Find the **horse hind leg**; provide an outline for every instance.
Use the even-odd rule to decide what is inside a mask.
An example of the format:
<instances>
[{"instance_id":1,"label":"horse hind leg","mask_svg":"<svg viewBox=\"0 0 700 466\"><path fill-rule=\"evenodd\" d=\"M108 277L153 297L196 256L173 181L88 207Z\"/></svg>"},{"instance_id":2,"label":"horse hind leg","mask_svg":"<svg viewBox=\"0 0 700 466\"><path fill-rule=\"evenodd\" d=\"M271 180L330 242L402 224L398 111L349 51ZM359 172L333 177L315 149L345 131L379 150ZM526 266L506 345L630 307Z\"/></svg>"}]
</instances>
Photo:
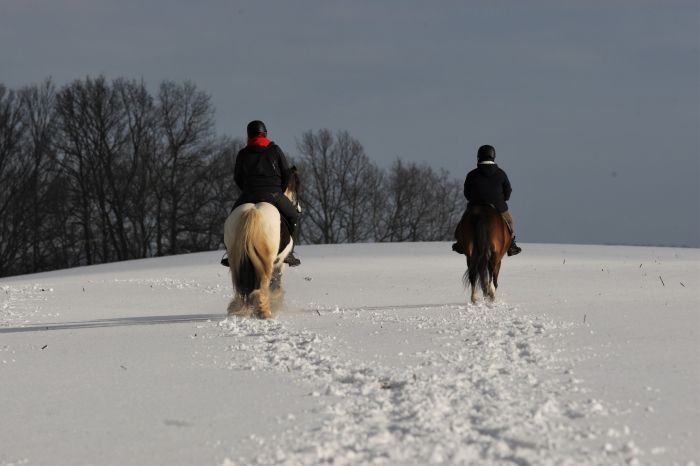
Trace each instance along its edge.
<instances>
[{"instance_id":1,"label":"horse hind leg","mask_svg":"<svg viewBox=\"0 0 700 466\"><path fill-rule=\"evenodd\" d=\"M262 319L272 319L272 312L270 302L270 288L272 277L274 274L274 269L272 265L273 261L273 257L268 257L269 269L265 264L265 256L261 254L258 270L258 275L260 280L259 285L259 289L252 293L250 297L254 300L256 313Z\"/></svg>"},{"instance_id":2,"label":"horse hind leg","mask_svg":"<svg viewBox=\"0 0 700 466\"><path fill-rule=\"evenodd\" d=\"M231 264L229 266L231 275L232 283L234 294L227 308L227 316L239 316L245 313L246 299L244 295L237 289L236 282L236 273ZM231 253L227 251L229 259L231 258Z\"/></svg>"},{"instance_id":3,"label":"horse hind leg","mask_svg":"<svg viewBox=\"0 0 700 466\"><path fill-rule=\"evenodd\" d=\"M493 271L491 276L491 280L489 292L489 297L492 302L496 300L496 292L498 285L498 278L500 270L501 264L501 260L497 258L494 264Z\"/></svg>"},{"instance_id":4,"label":"horse hind leg","mask_svg":"<svg viewBox=\"0 0 700 466\"><path fill-rule=\"evenodd\" d=\"M247 304L247 298L240 293L236 292L234 296L229 303L227 311L229 316L236 316L241 317L246 316L250 314L249 308Z\"/></svg>"},{"instance_id":5,"label":"horse hind leg","mask_svg":"<svg viewBox=\"0 0 700 466\"><path fill-rule=\"evenodd\" d=\"M485 299L487 299L491 300L491 289L492 285L489 279L482 279L480 280L481 290L483 295Z\"/></svg>"},{"instance_id":6,"label":"horse hind leg","mask_svg":"<svg viewBox=\"0 0 700 466\"><path fill-rule=\"evenodd\" d=\"M471 303L473 304L477 304L478 302L479 277L475 277L471 279L470 278L471 296ZM483 293L484 295L485 297L485 293Z\"/></svg>"},{"instance_id":7,"label":"horse hind leg","mask_svg":"<svg viewBox=\"0 0 700 466\"><path fill-rule=\"evenodd\" d=\"M269 294L266 290L261 287L261 289L256 290L251 293L249 298L251 301L254 310L256 314L259 318L267 320L272 318L272 314L270 305Z\"/></svg>"},{"instance_id":8,"label":"horse hind leg","mask_svg":"<svg viewBox=\"0 0 700 466\"><path fill-rule=\"evenodd\" d=\"M492 303L495 301L496 297L496 288L493 282L490 282L489 285L487 294L488 298L488 300Z\"/></svg>"},{"instance_id":9,"label":"horse hind leg","mask_svg":"<svg viewBox=\"0 0 700 466\"><path fill-rule=\"evenodd\" d=\"M274 268L273 271L270 282L270 291L273 292L277 291L277 290L281 289L281 267L277 267L279 268Z\"/></svg>"},{"instance_id":10,"label":"horse hind leg","mask_svg":"<svg viewBox=\"0 0 700 466\"><path fill-rule=\"evenodd\" d=\"M227 315L232 316L245 317L250 315L251 311L249 304L249 293L241 288L240 284L236 285L240 279L239 275L247 273L243 267L239 270L234 269L233 261L231 261L229 266L234 294L227 308ZM228 253L229 260L231 260L231 252Z\"/></svg>"},{"instance_id":11,"label":"horse hind leg","mask_svg":"<svg viewBox=\"0 0 700 466\"><path fill-rule=\"evenodd\" d=\"M258 317L262 319L272 319L272 312L270 302L270 294L271 274L266 274L264 270L260 270L260 279L259 288L250 293L249 298L249 302L253 308L253 310Z\"/></svg>"},{"instance_id":12,"label":"horse hind leg","mask_svg":"<svg viewBox=\"0 0 700 466\"><path fill-rule=\"evenodd\" d=\"M496 299L496 285L495 285L492 277L490 277L488 281L484 283L483 290L484 297L492 304Z\"/></svg>"},{"instance_id":13,"label":"horse hind leg","mask_svg":"<svg viewBox=\"0 0 700 466\"><path fill-rule=\"evenodd\" d=\"M283 302L284 295L284 291L281 284L282 274L282 267L274 268L270 284L270 305L273 313L276 313L280 309Z\"/></svg>"},{"instance_id":14,"label":"horse hind leg","mask_svg":"<svg viewBox=\"0 0 700 466\"><path fill-rule=\"evenodd\" d=\"M471 303L475 305L478 303L478 296L477 287L474 285L472 285L471 288Z\"/></svg>"},{"instance_id":15,"label":"horse hind leg","mask_svg":"<svg viewBox=\"0 0 700 466\"><path fill-rule=\"evenodd\" d=\"M477 278L475 274L474 275L474 270L469 267L470 264L469 257L467 257L467 270L464 274L462 279L464 287L471 290L471 295L470 300L472 304L477 304L478 299L477 288Z\"/></svg>"}]
</instances>

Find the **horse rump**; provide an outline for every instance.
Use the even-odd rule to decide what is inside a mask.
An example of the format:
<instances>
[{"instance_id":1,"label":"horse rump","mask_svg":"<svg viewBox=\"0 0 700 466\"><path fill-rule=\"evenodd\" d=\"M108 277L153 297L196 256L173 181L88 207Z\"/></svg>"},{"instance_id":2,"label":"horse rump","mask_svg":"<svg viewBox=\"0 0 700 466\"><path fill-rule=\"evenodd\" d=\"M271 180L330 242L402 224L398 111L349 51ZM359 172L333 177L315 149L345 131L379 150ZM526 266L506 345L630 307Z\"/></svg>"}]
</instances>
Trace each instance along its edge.
<instances>
[{"instance_id":1,"label":"horse rump","mask_svg":"<svg viewBox=\"0 0 700 466\"><path fill-rule=\"evenodd\" d=\"M227 220L225 227L225 240L233 284L238 296L233 300L241 306L245 306L250 299L254 297L260 301L258 305L262 314L266 317L267 292L272 274L274 260L276 253L277 246L270 238L264 222L264 213L252 205L245 205L239 206L240 212L235 211Z\"/></svg>"}]
</instances>

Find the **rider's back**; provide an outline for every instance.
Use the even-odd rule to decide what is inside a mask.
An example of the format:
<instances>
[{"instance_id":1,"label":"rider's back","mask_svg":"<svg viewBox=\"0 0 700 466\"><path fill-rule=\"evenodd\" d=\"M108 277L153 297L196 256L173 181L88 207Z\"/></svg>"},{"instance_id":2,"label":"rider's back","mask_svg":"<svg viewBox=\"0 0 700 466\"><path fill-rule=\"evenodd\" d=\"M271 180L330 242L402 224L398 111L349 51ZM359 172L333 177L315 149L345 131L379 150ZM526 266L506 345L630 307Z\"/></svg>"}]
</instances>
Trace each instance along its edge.
<instances>
[{"instance_id":1,"label":"rider's back","mask_svg":"<svg viewBox=\"0 0 700 466\"><path fill-rule=\"evenodd\" d=\"M481 163L467 174L464 185L464 194L470 205L492 205L501 213L507 211L508 207L506 203L509 200L512 189L506 173L494 163Z\"/></svg>"},{"instance_id":2,"label":"rider's back","mask_svg":"<svg viewBox=\"0 0 700 466\"><path fill-rule=\"evenodd\" d=\"M281 150L275 143L271 143L265 147L249 145L242 149L238 154L236 162L234 175L236 183L243 193L281 193L288 180L288 168L282 158Z\"/></svg>"}]
</instances>

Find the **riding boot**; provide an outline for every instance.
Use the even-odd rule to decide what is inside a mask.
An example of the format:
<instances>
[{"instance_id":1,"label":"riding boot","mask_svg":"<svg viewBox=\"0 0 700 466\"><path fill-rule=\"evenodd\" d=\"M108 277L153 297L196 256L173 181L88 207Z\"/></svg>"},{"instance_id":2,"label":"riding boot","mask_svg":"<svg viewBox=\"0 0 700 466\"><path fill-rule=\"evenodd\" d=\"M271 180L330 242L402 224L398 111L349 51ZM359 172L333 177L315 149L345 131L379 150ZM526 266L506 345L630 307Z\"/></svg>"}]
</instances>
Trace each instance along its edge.
<instances>
[{"instance_id":1,"label":"riding boot","mask_svg":"<svg viewBox=\"0 0 700 466\"><path fill-rule=\"evenodd\" d=\"M292 250L286 257L283 262L287 264L291 267L294 267L300 265L301 261L294 255L294 251Z\"/></svg>"},{"instance_id":2,"label":"riding boot","mask_svg":"<svg viewBox=\"0 0 700 466\"><path fill-rule=\"evenodd\" d=\"M285 258L283 262L287 264L291 267L299 266L301 262L294 254L294 249L296 243L292 246L292 250ZM290 222L288 222L290 236L294 238L297 229L297 225Z\"/></svg>"},{"instance_id":3,"label":"riding boot","mask_svg":"<svg viewBox=\"0 0 700 466\"><path fill-rule=\"evenodd\" d=\"M513 237L512 240L511 244L507 252L507 256L511 256L519 254L522 250L516 243L515 241L515 237Z\"/></svg>"},{"instance_id":4,"label":"riding boot","mask_svg":"<svg viewBox=\"0 0 700 466\"><path fill-rule=\"evenodd\" d=\"M459 254L466 254L466 250L464 248L459 242L455 242L452 246L452 249L453 251L458 253Z\"/></svg>"},{"instance_id":5,"label":"riding boot","mask_svg":"<svg viewBox=\"0 0 700 466\"><path fill-rule=\"evenodd\" d=\"M229 267L229 265L228 258L226 253L223 255L220 262L222 266Z\"/></svg>"}]
</instances>

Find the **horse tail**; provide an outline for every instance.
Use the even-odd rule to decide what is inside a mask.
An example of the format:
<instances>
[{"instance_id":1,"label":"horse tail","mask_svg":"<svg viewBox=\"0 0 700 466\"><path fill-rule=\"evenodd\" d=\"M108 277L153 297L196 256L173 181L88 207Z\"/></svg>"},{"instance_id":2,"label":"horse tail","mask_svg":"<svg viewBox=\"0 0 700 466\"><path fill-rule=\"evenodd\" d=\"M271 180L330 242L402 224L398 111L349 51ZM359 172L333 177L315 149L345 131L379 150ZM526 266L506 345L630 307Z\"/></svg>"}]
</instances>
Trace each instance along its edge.
<instances>
[{"instance_id":1,"label":"horse tail","mask_svg":"<svg viewBox=\"0 0 700 466\"><path fill-rule=\"evenodd\" d=\"M231 248L228 252L230 265L234 283L238 291L246 296L263 285L269 284L272 274L275 251L266 234L263 221L263 213L254 207L242 213L234 228L233 237L238 239L232 243Z\"/></svg>"},{"instance_id":2,"label":"horse tail","mask_svg":"<svg viewBox=\"0 0 700 466\"><path fill-rule=\"evenodd\" d=\"M492 270L493 255L491 250L489 234L489 219L487 215L479 214L473 216L472 226L473 238L473 251L467 273L470 285L475 288L479 284L485 296L488 291Z\"/></svg>"}]
</instances>

